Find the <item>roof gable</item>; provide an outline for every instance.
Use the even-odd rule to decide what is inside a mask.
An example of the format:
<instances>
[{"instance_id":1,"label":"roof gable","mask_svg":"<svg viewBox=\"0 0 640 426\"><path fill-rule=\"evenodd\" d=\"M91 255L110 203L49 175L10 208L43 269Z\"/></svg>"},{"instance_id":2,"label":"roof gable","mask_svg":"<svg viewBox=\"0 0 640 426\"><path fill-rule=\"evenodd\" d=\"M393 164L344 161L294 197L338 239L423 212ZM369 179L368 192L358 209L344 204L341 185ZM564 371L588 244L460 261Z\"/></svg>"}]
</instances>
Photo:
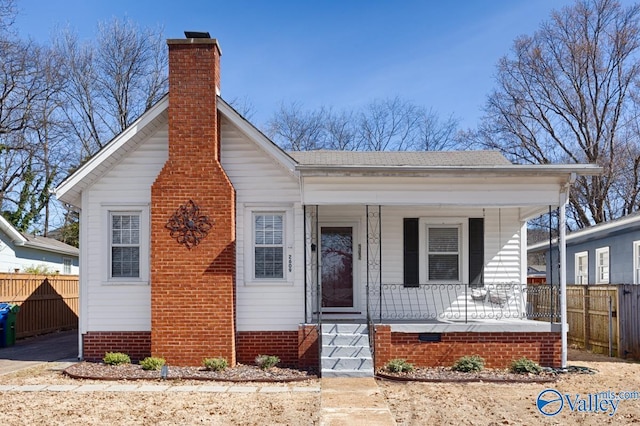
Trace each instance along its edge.
<instances>
[{"instance_id":1,"label":"roof gable","mask_svg":"<svg viewBox=\"0 0 640 426\"><path fill-rule=\"evenodd\" d=\"M81 192L96 181L130 151L134 150L141 143L162 123L166 120L168 105L168 96L165 96L121 133L115 137L77 170L69 176L55 189L56 197L63 202L79 207Z\"/></svg>"},{"instance_id":2,"label":"roof gable","mask_svg":"<svg viewBox=\"0 0 640 426\"><path fill-rule=\"evenodd\" d=\"M69 204L79 207L82 191L90 186L99 179L129 152L134 150L162 123L166 122L168 107L168 96L166 96L141 116L124 131L118 135L75 172L66 178L55 190L58 199ZM281 164L291 173L295 173L295 161L222 99L218 98L218 111L262 149Z\"/></svg>"}]
</instances>

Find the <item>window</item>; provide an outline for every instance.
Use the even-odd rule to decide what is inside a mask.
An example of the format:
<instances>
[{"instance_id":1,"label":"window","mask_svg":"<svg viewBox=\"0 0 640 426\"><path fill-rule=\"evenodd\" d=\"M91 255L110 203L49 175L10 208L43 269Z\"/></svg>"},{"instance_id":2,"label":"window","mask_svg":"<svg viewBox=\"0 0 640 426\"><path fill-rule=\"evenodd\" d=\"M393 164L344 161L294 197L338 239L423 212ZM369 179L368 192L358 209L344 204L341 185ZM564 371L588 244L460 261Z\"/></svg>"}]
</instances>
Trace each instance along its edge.
<instances>
[{"instance_id":1,"label":"window","mask_svg":"<svg viewBox=\"0 0 640 426\"><path fill-rule=\"evenodd\" d=\"M427 225L426 233L427 273L427 281L460 281L461 252L460 235L460 226L438 225L440 226Z\"/></svg>"},{"instance_id":2,"label":"window","mask_svg":"<svg viewBox=\"0 0 640 426\"><path fill-rule=\"evenodd\" d=\"M602 248L596 249L595 253L596 257L596 284L609 284L609 247L604 247Z\"/></svg>"},{"instance_id":3,"label":"window","mask_svg":"<svg viewBox=\"0 0 640 426\"><path fill-rule=\"evenodd\" d=\"M111 268L110 277L115 278L140 278L140 214L131 212L112 212L110 217L111 231Z\"/></svg>"},{"instance_id":4,"label":"window","mask_svg":"<svg viewBox=\"0 0 640 426\"><path fill-rule=\"evenodd\" d=\"M584 252L576 253L575 256L574 269L575 267L575 284L588 284L588 252Z\"/></svg>"},{"instance_id":5,"label":"window","mask_svg":"<svg viewBox=\"0 0 640 426\"><path fill-rule=\"evenodd\" d=\"M640 284L640 241L634 241L633 244L633 284Z\"/></svg>"},{"instance_id":6,"label":"window","mask_svg":"<svg viewBox=\"0 0 640 426\"><path fill-rule=\"evenodd\" d=\"M72 264L72 259L70 258L63 258L63 274L67 275L71 274Z\"/></svg>"},{"instance_id":7,"label":"window","mask_svg":"<svg viewBox=\"0 0 640 426\"><path fill-rule=\"evenodd\" d=\"M284 213L258 213L254 215L253 225L254 233L254 279L284 279Z\"/></svg>"}]
</instances>

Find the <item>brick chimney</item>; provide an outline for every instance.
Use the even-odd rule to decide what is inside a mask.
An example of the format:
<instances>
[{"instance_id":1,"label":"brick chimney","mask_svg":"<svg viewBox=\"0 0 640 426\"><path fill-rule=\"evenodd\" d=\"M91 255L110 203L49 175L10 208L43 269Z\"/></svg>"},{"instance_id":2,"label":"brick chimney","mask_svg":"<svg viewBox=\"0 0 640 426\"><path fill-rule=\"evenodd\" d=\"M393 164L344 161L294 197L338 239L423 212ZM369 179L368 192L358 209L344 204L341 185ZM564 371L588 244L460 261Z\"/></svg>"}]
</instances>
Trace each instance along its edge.
<instances>
[{"instance_id":1,"label":"brick chimney","mask_svg":"<svg viewBox=\"0 0 640 426\"><path fill-rule=\"evenodd\" d=\"M217 40L209 38L208 33L185 33L189 39L168 39L169 57L169 94L168 123L169 157L151 189L151 355L164 357L170 365L199 366L205 357L225 357L231 365L235 364L235 191L220 163L220 135L216 101L219 90L219 65L221 52Z\"/></svg>"}]
</instances>

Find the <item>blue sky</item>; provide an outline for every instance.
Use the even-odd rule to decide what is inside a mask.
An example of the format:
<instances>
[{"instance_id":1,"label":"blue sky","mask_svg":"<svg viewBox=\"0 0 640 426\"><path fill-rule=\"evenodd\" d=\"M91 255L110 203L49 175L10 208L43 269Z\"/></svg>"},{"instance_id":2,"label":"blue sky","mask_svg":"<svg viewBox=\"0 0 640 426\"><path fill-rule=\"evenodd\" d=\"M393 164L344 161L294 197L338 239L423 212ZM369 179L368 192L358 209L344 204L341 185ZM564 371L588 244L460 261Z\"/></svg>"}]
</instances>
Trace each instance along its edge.
<instances>
[{"instance_id":1,"label":"blue sky","mask_svg":"<svg viewBox=\"0 0 640 426\"><path fill-rule=\"evenodd\" d=\"M542 21L548 19L551 11L574 3L569 0L554 0L360 1L313 1L242 1L193 0L182 2L135 0L18 0L19 13L16 26L22 36L46 43L56 27L69 25L83 38L91 38L95 33L97 23L115 17L128 17L143 26L163 26L166 38L184 38L183 30L208 31L219 40L222 50L222 96L227 99L247 97L255 107L253 121L260 125L270 118L282 102L299 101L306 107L332 106L336 109L355 109L377 98L398 96L431 109L444 118L454 113L463 128L475 127L488 94L494 86L493 77L498 59L509 52L513 41L519 35L533 33Z\"/></svg>"}]
</instances>

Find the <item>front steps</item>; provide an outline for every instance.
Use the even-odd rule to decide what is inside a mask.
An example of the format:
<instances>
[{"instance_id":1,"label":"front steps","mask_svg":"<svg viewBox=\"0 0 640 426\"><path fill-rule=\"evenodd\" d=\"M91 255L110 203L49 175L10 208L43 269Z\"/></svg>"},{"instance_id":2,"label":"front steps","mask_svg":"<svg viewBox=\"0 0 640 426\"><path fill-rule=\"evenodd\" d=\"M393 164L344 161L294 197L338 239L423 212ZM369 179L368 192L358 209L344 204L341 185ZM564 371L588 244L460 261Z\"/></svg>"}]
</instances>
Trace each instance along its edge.
<instances>
[{"instance_id":1,"label":"front steps","mask_svg":"<svg viewBox=\"0 0 640 426\"><path fill-rule=\"evenodd\" d=\"M374 372L372 355L369 345L368 329L366 324L340 323L322 323L321 377L373 377Z\"/></svg>"}]
</instances>

